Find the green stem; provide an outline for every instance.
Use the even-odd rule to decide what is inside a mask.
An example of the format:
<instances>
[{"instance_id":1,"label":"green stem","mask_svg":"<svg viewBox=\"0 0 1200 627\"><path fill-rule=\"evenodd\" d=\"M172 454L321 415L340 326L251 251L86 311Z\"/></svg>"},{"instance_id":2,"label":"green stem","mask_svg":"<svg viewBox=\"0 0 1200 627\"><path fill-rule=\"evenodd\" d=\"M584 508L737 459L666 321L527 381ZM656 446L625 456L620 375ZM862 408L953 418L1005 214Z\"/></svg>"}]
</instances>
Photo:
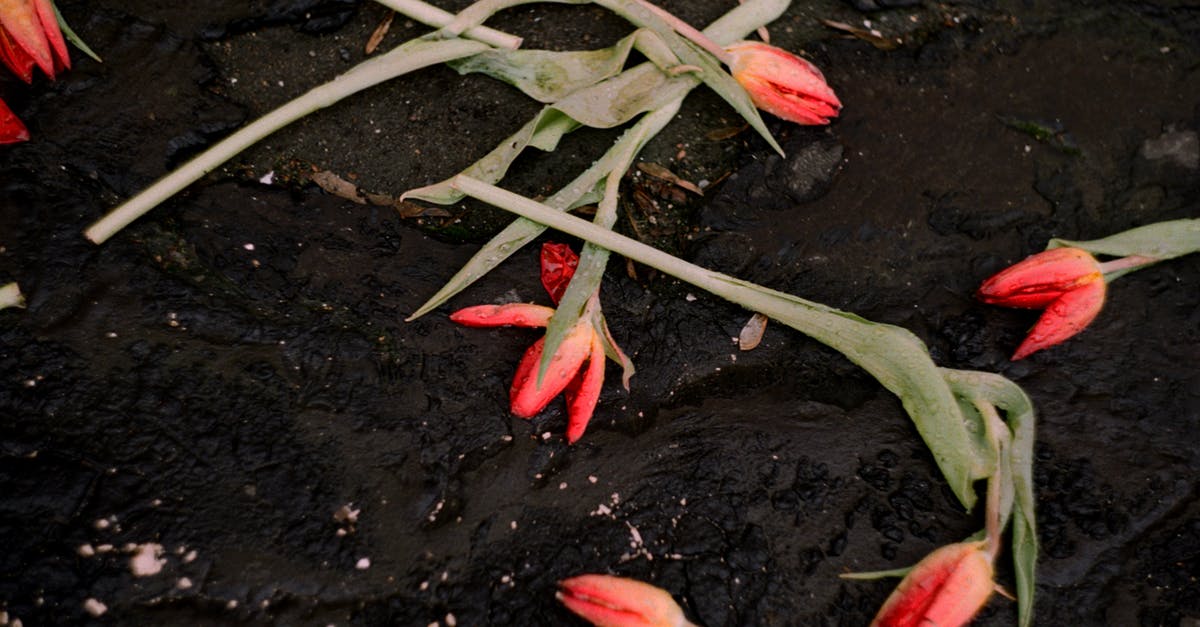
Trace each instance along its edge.
<instances>
[{"instance_id":1,"label":"green stem","mask_svg":"<svg viewBox=\"0 0 1200 627\"><path fill-rule=\"evenodd\" d=\"M417 0L375 0L379 3L421 23L438 28L443 28L454 21L456 15ZM464 37L485 43L498 48L509 49L518 49L522 42L522 38L483 26L477 26L462 33Z\"/></svg>"},{"instance_id":2,"label":"green stem","mask_svg":"<svg viewBox=\"0 0 1200 627\"><path fill-rule=\"evenodd\" d=\"M674 15L646 0L624 0L640 6L657 16L672 27L676 32L690 40L711 54L724 64L728 66L732 64L732 58L726 50L702 32Z\"/></svg>"},{"instance_id":3,"label":"green stem","mask_svg":"<svg viewBox=\"0 0 1200 627\"><path fill-rule=\"evenodd\" d=\"M973 447L967 421L921 341L909 331L896 326L872 323L855 315L702 268L608 230L559 212L529 199L464 175L452 179L454 187L467 194L527 218L581 238L688 282L753 311L759 312L794 328L841 353L868 372L886 388L899 397L956 495L967 509L972 508L977 499L973 486L974 481L991 475L994 466L962 454Z\"/></svg>"},{"instance_id":4,"label":"green stem","mask_svg":"<svg viewBox=\"0 0 1200 627\"><path fill-rule=\"evenodd\" d=\"M547 328L542 359L539 365L538 379L539 385L560 344L582 316L585 304L591 303L598 293L610 253L608 249L589 242L583 246L576 272L560 300L558 307ZM613 148L616 154L608 170L603 195L592 224L609 231L616 222L620 183L624 174L631 166L639 151L649 139L669 122L679 110L680 102L678 101L650 113L615 144Z\"/></svg>"},{"instance_id":5,"label":"green stem","mask_svg":"<svg viewBox=\"0 0 1200 627\"><path fill-rule=\"evenodd\" d=\"M337 102L348 96L393 78L418 69L492 49L487 44L460 39L433 41L417 40L399 47L382 56L367 60L329 82L319 86L267 114L213 146L116 208L85 230L85 236L96 244L102 243L118 231L250 146L294 121Z\"/></svg>"},{"instance_id":6,"label":"green stem","mask_svg":"<svg viewBox=\"0 0 1200 627\"><path fill-rule=\"evenodd\" d=\"M1140 255L1130 255L1121 258L1108 261L1099 264L1101 272L1107 276L1115 274L1114 278L1159 262L1160 260L1156 258Z\"/></svg>"}]
</instances>

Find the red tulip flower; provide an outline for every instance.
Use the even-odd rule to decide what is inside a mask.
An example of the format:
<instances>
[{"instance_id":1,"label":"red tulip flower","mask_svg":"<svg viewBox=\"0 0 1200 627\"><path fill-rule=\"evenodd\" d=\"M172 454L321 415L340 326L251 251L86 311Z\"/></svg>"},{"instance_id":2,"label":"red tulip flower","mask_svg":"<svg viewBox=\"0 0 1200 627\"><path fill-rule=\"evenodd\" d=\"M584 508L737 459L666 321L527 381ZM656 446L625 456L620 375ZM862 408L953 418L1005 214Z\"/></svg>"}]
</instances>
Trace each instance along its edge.
<instances>
[{"instance_id":1,"label":"red tulip flower","mask_svg":"<svg viewBox=\"0 0 1200 627\"><path fill-rule=\"evenodd\" d=\"M1024 308L1045 309L1041 317L1013 355L1012 360L1021 359L1035 352L1058 344L1080 332L1096 317L1104 303L1106 283L1101 265L1092 255L1082 249L1065 247L1052 249L1031 256L988 279L978 290L977 297L985 303Z\"/></svg>"},{"instance_id":2,"label":"red tulip flower","mask_svg":"<svg viewBox=\"0 0 1200 627\"><path fill-rule=\"evenodd\" d=\"M957 627L967 624L986 602L995 588L991 558L985 548L986 542L967 542L945 546L929 554L908 573L889 597L872 622L870 627L920 627L931 625L942 627Z\"/></svg>"},{"instance_id":3,"label":"red tulip flower","mask_svg":"<svg viewBox=\"0 0 1200 627\"><path fill-rule=\"evenodd\" d=\"M574 443L583 435L597 404L604 377L606 348L611 350L622 363L628 360L612 340L600 311L598 294L591 297L584 313L556 351L547 370L539 383L537 373L544 350L544 338L539 339L526 351L516 371L510 392L511 412L518 417L531 418L545 408L553 398L564 393L568 407L567 442ZM501 305L482 305L464 308L451 314L450 319L462 325L476 327L517 326L522 327L547 327L556 310L550 307L521 303ZM566 245L548 243L543 246L541 258L543 285L557 304L578 265L578 258Z\"/></svg>"},{"instance_id":4,"label":"red tulip flower","mask_svg":"<svg viewBox=\"0 0 1200 627\"><path fill-rule=\"evenodd\" d=\"M729 55L731 75L746 89L756 107L786 120L806 125L824 125L839 114L842 105L835 93L828 85L821 71L811 62L771 45L752 41L741 41L725 48Z\"/></svg>"},{"instance_id":5,"label":"red tulip flower","mask_svg":"<svg viewBox=\"0 0 1200 627\"><path fill-rule=\"evenodd\" d=\"M56 71L71 67L65 40L60 29L54 6L50 0L0 0L0 60L15 74L27 83L32 81L33 67L37 66L51 79L55 78Z\"/></svg>"},{"instance_id":6,"label":"red tulip flower","mask_svg":"<svg viewBox=\"0 0 1200 627\"><path fill-rule=\"evenodd\" d=\"M30 83L33 77L33 67L38 67L51 79L55 78L57 72L70 67L70 60L54 7L50 0L0 0L0 61L25 82ZM0 99L0 144L26 141L29 136L25 126Z\"/></svg>"},{"instance_id":7,"label":"red tulip flower","mask_svg":"<svg viewBox=\"0 0 1200 627\"><path fill-rule=\"evenodd\" d=\"M598 627L688 627L692 625L669 593L655 586L634 580L615 576L590 574L578 576L560 582L557 597L568 609Z\"/></svg>"}]
</instances>

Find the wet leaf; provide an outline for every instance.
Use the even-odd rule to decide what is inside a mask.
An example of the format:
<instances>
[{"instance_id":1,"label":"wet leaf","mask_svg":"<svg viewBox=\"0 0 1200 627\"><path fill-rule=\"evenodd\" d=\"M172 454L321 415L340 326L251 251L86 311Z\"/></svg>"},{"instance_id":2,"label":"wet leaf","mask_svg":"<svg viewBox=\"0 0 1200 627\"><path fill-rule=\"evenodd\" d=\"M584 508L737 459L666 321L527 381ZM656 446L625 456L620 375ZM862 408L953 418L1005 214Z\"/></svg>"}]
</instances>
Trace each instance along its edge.
<instances>
[{"instance_id":1,"label":"wet leaf","mask_svg":"<svg viewBox=\"0 0 1200 627\"><path fill-rule=\"evenodd\" d=\"M553 103L580 89L589 87L620 72L632 50L636 34L630 34L613 46L599 50L571 51L516 50L512 51L496 50L448 63L461 74L482 73L515 86L529 96L543 103Z\"/></svg>"}]
</instances>

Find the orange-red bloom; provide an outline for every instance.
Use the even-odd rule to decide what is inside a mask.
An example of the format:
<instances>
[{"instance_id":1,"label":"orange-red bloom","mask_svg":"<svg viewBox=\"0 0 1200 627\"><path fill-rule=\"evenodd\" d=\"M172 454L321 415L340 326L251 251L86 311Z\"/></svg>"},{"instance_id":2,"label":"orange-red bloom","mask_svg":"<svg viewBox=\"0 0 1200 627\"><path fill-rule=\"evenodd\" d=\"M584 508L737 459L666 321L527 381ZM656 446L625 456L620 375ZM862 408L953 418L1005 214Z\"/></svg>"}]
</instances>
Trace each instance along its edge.
<instances>
[{"instance_id":1,"label":"orange-red bloom","mask_svg":"<svg viewBox=\"0 0 1200 627\"><path fill-rule=\"evenodd\" d=\"M969 542L949 545L930 553L908 573L889 597L871 624L872 627L920 627L931 625L942 627L958 627L967 623L983 606L995 588L992 563L985 550L986 542Z\"/></svg>"},{"instance_id":2,"label":"orange-red bloom","mask_svg":"<svg viewBox=\"0 0 1200 627\"><path fill-rule=\"evenodd\" d=\"M0 61L9 67L12 72L27 82L32 81L32 70L35 65L53 80L58 70L70 68L70 61L66 44L60 29L53 4L50 0L0 0Z\"/></svg>"},{"instance_id":3,"label":"orange-red bloom","mask_svg":"<svg viewBox=\"0 0 1200 627\"><path fill-rule=\"evenodd\" d=\"M557 597L568 609L599 627L687 627L692 625L669 593L655 586L631 579L606 575L589 574L574 577L560 582Z\"/></svg>"},{"instance_id":4,"label":"orange-red bloom","mask_svg":"<svg viewBox=\"0 0 1200 627\"><path fill-rule=\"evenodd\" d=\"M783 119L805 125L824 125L839 114L842 105L835 93L828 85L821 71L811 62L776 47L759 42L741 41L725 48L731 57L730 72L749 94L756 106Z\"/></svg>"},{"instance_id":5,"label":"orange-red bloom","mask_svg":"<svg viewBox=\"0 0 1200 627\"><path fill-rule=\"evenodd\" d=\"M583 435L597 404L603 383L607 344L622 361L627 360L612 341L599 310L598 295L593 295L587 310L557 349L539 385L537 374L544 350L545 340L541 337L525 353L516 371L510 391L511 412L519 418L533 418L555 397L563 392L568 406L567 441L572 444ZM553 308L531 304L517 303L504 305L482 305L464 308L451 314L450 320L466 326L481 327L509 326L530 327L546 327L555 312ZM565 245L548 243L542 247L542 283L554 300L558 301L574 273L579 258Z\"/></svg>"},{"instance_id":6,"label":"orange-red bloom","mask_svg":"<svg viewBox=\"0 0 1200 627\"><path fill-rule=\"evenodd\" d=\"M1106 283L1100 265L1092 255L1081 249L1064 247L1052 249L1031 256L988 279L978 290L977 297L984 302L1012 307L1046 309L1041 317L1013 355L1012 360L1021 359L1035 352L1061 343L1084 329L1096 316L1102 308L1106 291Z\"/></svg>"},{"instance_id":7,"label":"orange-red bloom","mask_svg":"<svg viewBox=\"0 0 1200 627\"><path fill-rule=\"evenodd\" d=\"M53 80L57 71L70 67L70 61L65 41L59 26L54 6L50 0L0 0L0 62L27 83L32 82L34 66L38 67ZM28 130L4 102L0 99L0 145L29 140Z\"/></svg>"}]
</instances>

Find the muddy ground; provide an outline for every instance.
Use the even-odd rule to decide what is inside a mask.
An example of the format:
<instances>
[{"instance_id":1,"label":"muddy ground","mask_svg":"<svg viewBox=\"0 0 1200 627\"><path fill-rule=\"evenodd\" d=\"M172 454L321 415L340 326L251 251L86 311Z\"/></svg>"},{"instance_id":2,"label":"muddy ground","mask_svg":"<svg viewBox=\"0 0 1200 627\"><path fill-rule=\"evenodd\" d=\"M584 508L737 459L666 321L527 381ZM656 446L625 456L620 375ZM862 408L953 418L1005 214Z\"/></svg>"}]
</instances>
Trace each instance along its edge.
<instances>
[{"instance_id":1,"label":"muddy ground","mask_svg":"<svg viewBox=\"0 0 1200 627\"><path fill-rule=\"evenodd\" d=\"M411 324L402 321L508 218L479 204L450 206L450 217L411 217L329 196L302 176L326 168L373 192L393 194L452 175L513 131L538 108L509 86L436 67L371 90L274 136L98 248L79 232L116 203L251 118L352 66L386 10L350 0L196 3L64 0L62 12L105 60L102 66L75 54L76 67L56 83L0 79L0 93L31 128L33 142L0 148L0 282L19 280L30 307L0 312L0 606L22 624L217 625L577 625L552 597L557 579L584 572L610 572L648 580L672 592L700 625L863 625L894 584L841 582L839 572L903 567L982 526L956 504L897 400L838 354L776 324L752 353L733 344L748 312L615 258L602 293L609 324L639 370L626 394L613 367L588 435L568 448L560 400L530 423L507 415L508 378L535 331L460 329L445 318L454 307L504 300L544 301L533 245L443 308ZM843 116L827 129L768 122L790 157L779 159L712 94L697 89L676 122L642 154L689 180L711 182L703 197L676 197L642 176L626 180L627 199L642 191L658 204L625 203L620 229L704 265L915 331L943 366L1000 372L1024 386L1039 410L1036 474L1040 542L1037 625L1196 625L1200 619L1200 258L1179 258L1114 282L1104 312L1082 336L1017 364L1006 360L1037 314L982 306L969 295L986 276L1061 237L1086 240L1155 221L1200 216L1200 4L1187 0L1148 2L823 2L798 2L770 29L775 42L816 60L846 104ZM628 27L597 8L532 5L506 12L493 22L539 48L598 47L616 40ZM616 132L578 131L554 154L522 157L508 186L531 195L548 193L604 151ZM877 29L899 45L888 51L822 26L820 17ZM734 4L724 0L663 2L693 23L707 23ZM975 624L1015 625L1015 604L996 596ZM424 30L397 18L383 45L390 47ZM141 549L144 563L160 573L135 578L130 559ZM88 598L106 607L97 619L84 611Z\"/></svg>"}]
</instances>

